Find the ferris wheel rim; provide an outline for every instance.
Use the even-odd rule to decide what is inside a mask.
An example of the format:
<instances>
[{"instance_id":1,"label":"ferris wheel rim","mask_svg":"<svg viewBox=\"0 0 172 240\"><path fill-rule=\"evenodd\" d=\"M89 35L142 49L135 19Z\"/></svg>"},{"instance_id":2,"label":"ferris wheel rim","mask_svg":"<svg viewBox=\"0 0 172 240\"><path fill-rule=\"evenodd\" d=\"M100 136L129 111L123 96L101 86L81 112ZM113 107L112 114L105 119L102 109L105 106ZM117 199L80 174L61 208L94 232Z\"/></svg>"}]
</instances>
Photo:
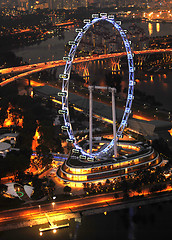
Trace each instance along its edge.
<instances>
[{"instance_id":1,"label":"ferris wheel rim","mask_svg":"<svg viewBox=\"0 0 172 240\"><path fill-rule=\"evenodd\" d=\"M72 129L72 126L70 121L69 108L68 99L69 91L68 91L71 69L72 65L77 48L82 38L89 28L97 22L104 20L112 24L119 33L123 41L127 55L129 75L128 77L129 81L128 86L128 93L125 107L122 119L116 133L116 137L117 141L122 136L125 126L126 128L128 118L131 110L131 107L134 96L134 65L133 56L131 51L130 44L124 31L118 23L112 18L106 17L108 16L103 15L102 17L97 17L92 20L87 21L87 22L83 28L77 29L78 33L74 41L71 41L71 48L67 58L66 56L66 63L64 71L62 78L63 78L62 85L62 93L64 93L64 96L62 96L62 109L64 112L63 116L65 125L67 127L67 131L69 138L69 142L73 143L76 149L79 149L83 155L92 156L99 156L108 154L109 152L113 147L114 143L114 139L110 142L106 148L98 152L94 152L90 154L86 152L78 145Z\"/></svg>"}]
</instances>

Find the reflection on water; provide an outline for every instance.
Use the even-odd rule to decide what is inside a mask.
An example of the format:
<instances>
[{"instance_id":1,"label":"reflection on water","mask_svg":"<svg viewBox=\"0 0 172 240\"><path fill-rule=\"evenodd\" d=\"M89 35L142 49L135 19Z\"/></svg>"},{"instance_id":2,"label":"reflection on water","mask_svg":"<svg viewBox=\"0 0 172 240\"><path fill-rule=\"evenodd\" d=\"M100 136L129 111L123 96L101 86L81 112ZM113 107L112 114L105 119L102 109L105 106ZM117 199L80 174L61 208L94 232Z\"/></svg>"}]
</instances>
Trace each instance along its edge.
<instances>
[{"instance_id":1,"label":"reflection on water","mask_svg":"<svg viewBox=\"0 0 172 240\"><path fill-rule=\"evenodd\" d=\"M154 80L153 75L151 75L150 78L150 82L153 82Z\"/></svg>"},{"instance_id":2,"label":"reflection on water","mask_svg":"<svg viewBox=\"0 0 172 240\"><path fill-rule=\"evenodd\" d=\"M133 220L134 214L135 210L134 212L135 208L134 207L130 207L129 210L129 223L128 236L128 240L134 240L135 238L135 231L134 233L135 228L135 224Z\"/></svg>"},{"instance_id":3,"label":"reflection on water","mask_svg":"<svg viewBox=\"0 0 172 240\"><path fill-rule=\"evenodd\" d=\"M163 86L166 90L168 86L168 84L167 83L163 83ZM171 101L170 104L171 106Z\"/></svg>"},{"instance_id":4,"label":"reflection on water","mask_svg":"<svg viewBox=\"0 0 172 240\"><path fill-rule=\"evenodd\" d=\"M148 25L149 36L151 36L153 33L153 24L149 22Z\"/></svg>"},{"instance_id":5,"label":"reflection on water","mask_svg":"<svg viewBox=\"0 0 172 240\"><path fill-rule=\"evenodd\" d=\"M167 73L154 73L150 75L148 74L144 76L143 76L142 72L136 72L135 75L136 83L135 89L137 89L141 91L146 93L148 95L153 95L158 102L162 103L164 108L171 110L172 108L171 101L172 103L172 96L171 92L172 86L172 80L171 82L172 76L172 72L168 71L165 72Z\"/></svg>"},{"instance_id":6,"label":"reflection on water","mask_svg":"<svg viewBox=\"0 0 172 240\"><path fill-rule=\"evenodd\" d=\"M163 78L166 79L167 77L167 75L165 74L163 74Z\"/></svg>"},{"instance_id":7,"label":"reflection on water","mask_svg":"<svg viewBox=\"0 0 172 240\"><path fill-rule=\"evenodd\" d=\"M79 228L81 223L77 222L76 225L75 230L73 236L71 234L71 239L74 240L76 240L78 235Z\"/></svg>"},{"instance_id":8,"label":"reflection on water","mask_svg":"<svg viewBox=\"0 0 172 240\"><path fill-rule=\"evenodd\" d=\"M162 78L161 79L161 74L158 74L159 81L161 82Z\"/></svg>"},{"instance_id":9,"label":"reflection on water","mask_svg":"<svg viewBox=\"0 0 172 240\"><path fill-rule=\"evenodd\" d=\"M172 103L172 96L171 92L172 86L172 72L168 70L163 70L156 72L146 73L142 73L144 72L139 70L135 72L135 80L136 84L135 89L146 93L144 94L154 96L156 101L161 103L164 106L161 106L167 109L167 110L171 110L172 108L171 101ZM94 83L97 85L106 86L105 76L106 72L105 73L104 67L99 67L97 71L96 63L89 66L90 76L89 75L90 80L89 83L87 80L87 84ZM116 72L116 77L119 73L119 75L121 79L121 89L120 93L119 93L122 98L126 99L126 95L127 91L126 90L128 87L128 73L127 71L123 71L121 72Z\"/></svg>"},{"instance_id":10,"label":"reflection on water","mask_svg":"<svg viewBox=\"0 0 172 240\"><path fill-rule=\"evenodd\" d=\"M35 44L32 46L23 47L18 49L13 50L17 56L23 57L23 60L27 62L34 63L43 62L51 60L61 60L63 57L65 53L65 47L64 49L65 43L66 45L69 40L73 40L76 35L76 34L73 28L69 32L69 29L64 29L59 32L59 36L47 39L46 41L42 41L41 43L37 44Z\"/></svg>"},{"instance_id":11,"label":"reflection on water","mask_svg":"<svg viewBox=\"0 0 172 240\"><path fill-rule=\"evenodd\" d=\"M160 30L160 23L156 23L156 30L159 34Z\"/></svg>"}]
</instances>

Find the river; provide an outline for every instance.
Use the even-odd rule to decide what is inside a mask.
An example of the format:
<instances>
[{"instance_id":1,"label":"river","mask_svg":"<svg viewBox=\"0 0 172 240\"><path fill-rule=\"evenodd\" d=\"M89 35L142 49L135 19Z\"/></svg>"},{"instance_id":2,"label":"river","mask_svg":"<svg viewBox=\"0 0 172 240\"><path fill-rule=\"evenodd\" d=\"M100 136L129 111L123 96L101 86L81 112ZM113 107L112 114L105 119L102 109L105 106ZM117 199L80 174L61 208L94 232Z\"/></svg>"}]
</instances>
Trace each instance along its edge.
<instances>
[{"instance_id":1,"label":"river","mask_svg":"<svg viewBox=\"0 0 172 240\"><path fill-rule=\"evenodd\" d=\"M64 51L64 46L68 41L73 40L76 35L75 31L71 26L69 30L67 27L59 38L59 36L52 38L49 39L40 43L39 45L37 44L30 46L20 48L16 49L13 50L17 56L23 57L23 60L32 63L42 62L50 60L58 60L63 58L65 50ZM172 24L170 23L156 23L141 22L137 23L136 21L136 25L137 25L144 29L145 32L147 36L155 37L156 36L163 36L170 35L172 31ZM125 22L121 25L123 29L127 29L131 24Z\"/></svg>"},{"instance_id":2,"label":"river","mask_svg":"<svg viewBox=\"0 0 172 240\"><path fill-rule=\"evenodd\" d=\"M60 36L55 37L42 42L40 44L36 44L32 46L15 49L14 51L17 56L22 56L24 61L31 63L43 62L51 60L58 60L63 58L65 51L64 45L70 40L72 40L75 38L76 34L73 28L70 25L70 30L66 28L62 31ZM142 73L136 72L135 77L137 80L137 84L135 88L146 93L148 95L153 95L156 101L160 102L162 104L162 108L166 109L170 111L172 110L171 101L172 103L172 96L171 92L172 86L172 70L163 70L163 71L151 73ZM147 36L162 36L170 34L172 31L172 23L164 23L136 22L137 25L143 28ZM121 25L123 29L127 29L130 24L125 22ZM127 86L127 82L123 82L122 84L124 88Z\"/></svg>"}]
</instances>

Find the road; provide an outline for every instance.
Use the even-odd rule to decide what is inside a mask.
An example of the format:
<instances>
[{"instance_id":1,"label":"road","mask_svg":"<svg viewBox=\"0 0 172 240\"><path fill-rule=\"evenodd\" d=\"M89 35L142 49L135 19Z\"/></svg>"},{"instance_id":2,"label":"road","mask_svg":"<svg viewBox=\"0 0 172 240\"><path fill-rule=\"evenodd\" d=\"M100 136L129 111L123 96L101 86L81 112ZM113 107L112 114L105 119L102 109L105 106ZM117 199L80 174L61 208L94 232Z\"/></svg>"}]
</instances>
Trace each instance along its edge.
<instances>
[{"instance_id":1,"label":"road","mask_svg":"<svg viewBox=\"0 0 172 240\"><path fill-rule=\"evenodd\" d=\"M7 79L0 83L0 87L1 85L2 87L14 81L23 77L25 77L35 73L38 72L56 67L63 66L66 64L66 61L62 60L57 60L59 61L52 61L41 63L34 64L21 66L15 67L10 68L0 69L0 74L2 75L14 73L25 72L12 77L11 77ZM126 55L126 52L122 52L118 53L107 54L92 56L76 58L73 62L73 64L77 64L78 63L92 61L101 60L109 58L117 57L121 57ZM170 49L161 49L136 51L132 52L137 55L142 54L149 54L167 52L172 52L172 51L171 47Z\"/></svg>"},{"instance_id":2,"label":"road","mask_svg":"<svg viewBox=\"0 0 172 240\"><path fill-rule=\"evenodd\" d=\"M31 220L33 221L39 219L45 218L45 212L50 217L57 217L57 215L64 214L68 214L85 210L108 206L108 204L111 204L119 202L119 200L115 200L113 196L115 194L111 193L110 194L106 194L88 197L71 200L64 201L60 202L46 204L27 207L9 210L0 212L0 228L1 230L3 226L9 225L15 222L19 223L25 221Z\"/></svg>"},{"instance_id":3,"label":"road","mask_svg":"<svg viewBox=\"0 0 172 240\"><path fill-rule=\"evenodd\" d=\"M52 220L50 221L56 221L71 218L68 216L76 217L81 211L83 215L100 213L101 212L110 211L125 208L132 206L136 206L163 201L167 201L172 199L172 195L168 192L164 191L164 194L158 195L157 194L149 195L145 194L146 198L132 199L132 198L126 201L123 201L122 193L119 194L119 198L117 199L114 198L114 193L109 193L81 198L59 202L33 206L3 211L0 212L0 231L3 230L15 228L13 224L16 224L18 228L22 226L22 223L31 221L32 225L39 225L47 222L46 215Z\"/></svg>"}]
</instances>

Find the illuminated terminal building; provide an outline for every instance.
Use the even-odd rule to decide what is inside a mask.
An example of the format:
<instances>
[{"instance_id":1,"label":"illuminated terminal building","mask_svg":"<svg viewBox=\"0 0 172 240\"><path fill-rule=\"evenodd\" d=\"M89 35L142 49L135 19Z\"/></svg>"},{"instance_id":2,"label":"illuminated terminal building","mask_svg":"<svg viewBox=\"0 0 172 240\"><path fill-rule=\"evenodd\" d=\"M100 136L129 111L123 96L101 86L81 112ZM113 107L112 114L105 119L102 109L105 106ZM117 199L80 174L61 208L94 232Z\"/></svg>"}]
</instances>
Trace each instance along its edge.
<instances>
[{"instance_id":1,"label":"illuminated terminal building","mask_svg":"<svg viewBox=\"0 0 172 240\"><path fill-rule=\"evenodd\" d=\"M107 179L112 180L119 177L131 175L135 173L140 170L157 166L157 165L161 164L162 160L160 156L150 145L139 142L140 143L136 143L120 141L118 143L118 150L129 153L115 158L109 157L105 159L97 159L95 158L91 159L80 154L80 152L76 153L72 153L66 161L59 168L57 172L57 176L61 179L62 182L67 182L73 187L82 187L83 183L88 183L92 182L96 183L101 182L105 182Z\"/></svg>"}]
</instances>

